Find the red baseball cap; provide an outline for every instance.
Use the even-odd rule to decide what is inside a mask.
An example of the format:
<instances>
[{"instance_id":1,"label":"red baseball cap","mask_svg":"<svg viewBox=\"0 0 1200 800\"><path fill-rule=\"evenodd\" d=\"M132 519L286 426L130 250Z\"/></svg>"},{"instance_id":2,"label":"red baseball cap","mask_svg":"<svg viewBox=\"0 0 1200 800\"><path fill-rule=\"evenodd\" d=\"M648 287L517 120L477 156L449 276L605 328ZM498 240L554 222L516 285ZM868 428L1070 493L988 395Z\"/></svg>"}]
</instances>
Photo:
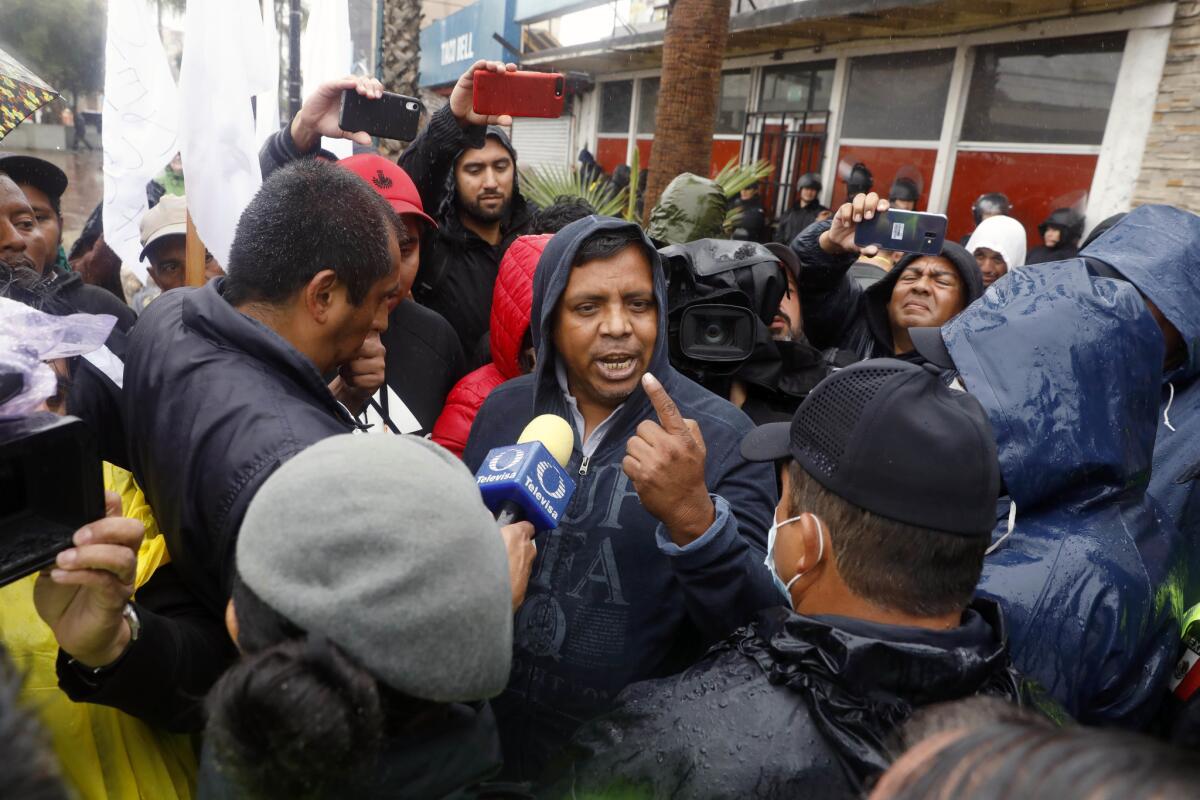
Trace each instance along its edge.
<instances>
[{"instance_id":1,"label":"red baseball cap","mask_svg":"<svg viewBox=\"0 0 1200 800\"><path fill-rule=\"evenodd\" d=\"M344 167L368 182L380 196L387 200L398 214L417 214L436 229L436 223L424 210L418 190L409 175L393 161L375 154L365 153L346 158L335 162L340 166Z\"/></svg>"}]
</instances>

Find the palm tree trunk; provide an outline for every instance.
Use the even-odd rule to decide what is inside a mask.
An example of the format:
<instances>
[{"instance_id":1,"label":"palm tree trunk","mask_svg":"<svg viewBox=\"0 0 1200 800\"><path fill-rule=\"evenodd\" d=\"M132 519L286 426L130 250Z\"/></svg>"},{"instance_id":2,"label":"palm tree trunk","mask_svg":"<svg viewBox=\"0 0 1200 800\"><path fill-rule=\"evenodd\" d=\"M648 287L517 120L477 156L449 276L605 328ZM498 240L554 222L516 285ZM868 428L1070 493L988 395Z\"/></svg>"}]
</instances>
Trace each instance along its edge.
<instances>
[{"instance_id":1,"label":"palm tree trunk","mask_svg":"<svg viewBox=\"0 0 1200 800\"><path fill-rule=\"evenodd\" d=\"M728 36L730 0L674 0L669 13L663 48L663 66L656 112L655 136L646 188L645 213L647 219L662 190L679 173L690 172L708 177L717 109L722 64Z\"/></svg>"},{"instance_id":2,"label":"palm tree trunk","mask_svg":"<svg viewBox=\"0 0 1200 800\"><path fill-rule=\"evenodd\" d=\"M422 17L421 0L384 0L382 79L385 90L415 97L419 96L420 42L420 30ZM383 140L382 144L389 153L395 155L402 151L404 144L390 140Z\"/></svg>"}]
</instances>

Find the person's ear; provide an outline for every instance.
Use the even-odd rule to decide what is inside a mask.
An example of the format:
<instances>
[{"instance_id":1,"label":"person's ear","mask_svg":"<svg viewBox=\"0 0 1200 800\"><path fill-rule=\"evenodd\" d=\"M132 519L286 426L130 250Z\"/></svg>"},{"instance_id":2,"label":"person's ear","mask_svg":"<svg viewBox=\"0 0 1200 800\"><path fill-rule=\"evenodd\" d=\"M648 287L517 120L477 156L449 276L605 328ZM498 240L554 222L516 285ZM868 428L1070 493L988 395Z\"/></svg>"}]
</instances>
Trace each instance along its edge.
<instances>
[{"instance_id":1,"label":"person's ear","mask_svg":"<svg viewBox=\"0 0 1200 800\"><path fill-rule=\"evenodd\" d=\"M303 290L305 306L313 320L322 324L326 322L333 307L339 283L335 272L330 269L320 271L313 276Z\"/></svg>"},{"instance_id":2,"label":"person's ear","mask_svg":"<svg viewBox=\"0 0 1200 800\"><path fill-rule=\"evenodd\" d=\"M236 647L237 646L239 637L239 628L234 601L230 597L225 610L224 621L228 632Z\"/></svg>"},{"instance_id":3,"label":"person's ear","mask_svg":"<svg viewBox=\"0 0 1200 800\"><path fill-rule=\"evenodd\" d=\"M815 581L830 554L830 543L824 523L813 513L804 513L798 520L779 532L777 536L788 536L794 540L785 548L792 561L789 572L793 576L800 575L793 587L801 592ZM781 549L777 542L776 553Z\"/></svg>"}]
</instances>

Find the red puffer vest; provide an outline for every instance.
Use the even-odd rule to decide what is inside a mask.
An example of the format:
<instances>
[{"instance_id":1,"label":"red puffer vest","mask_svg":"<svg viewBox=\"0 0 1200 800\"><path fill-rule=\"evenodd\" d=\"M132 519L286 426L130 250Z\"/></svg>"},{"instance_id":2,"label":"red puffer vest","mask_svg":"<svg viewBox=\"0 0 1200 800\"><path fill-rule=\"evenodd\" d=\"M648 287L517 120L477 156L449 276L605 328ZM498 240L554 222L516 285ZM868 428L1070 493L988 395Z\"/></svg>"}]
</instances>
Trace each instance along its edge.
<instances>
[{"instance_id":1,"label":"red puffer vest","mask_svg":"<svg viewBox=\"0 0 1200 800\"><path fill-rule=\"evenodd\" d=\"M453 388L432 432L432 440L461 457L475 416L490 392L502 383L521 374L518 359L521 342L529 325L531 310L533 277L541 254L552 235L524 235L515 240L506 252L500 264L493 292L490 325L490 347L493 360L463 377Z\"/></svg>"}]
</instances>

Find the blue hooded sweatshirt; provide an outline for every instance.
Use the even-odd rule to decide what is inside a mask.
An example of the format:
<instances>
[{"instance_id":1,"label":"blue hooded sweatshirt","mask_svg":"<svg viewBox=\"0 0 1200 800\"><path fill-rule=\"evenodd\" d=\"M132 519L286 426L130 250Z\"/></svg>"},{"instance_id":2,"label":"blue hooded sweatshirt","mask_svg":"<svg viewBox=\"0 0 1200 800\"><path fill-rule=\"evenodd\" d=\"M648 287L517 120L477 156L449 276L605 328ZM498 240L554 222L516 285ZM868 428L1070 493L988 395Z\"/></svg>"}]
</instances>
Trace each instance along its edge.
<instances>
[{"instance_id":1,"label":"blue hooded sweatshirt","mask_svg":"<svg viewBox=\"0 0 1200 800\"><path fill-rule=\"evenodd\" d=\"M1200 216L1177 208L1161 205L1146 205L1130 213L1081 252L1081 257L1106 263L1133 284L1141 294L1150 299L1180 333L1186 347L1185 362L1167 372L1164 379L1149 491L1190 541L1200 542L1200 382L1200 270ZM1200 596L1191 593L1186 599L1189 604L1200 603Z\"/></svg>"},{"instance_id":2,"label":"blue hooded sweatshirt","mask_svg":"<svg viewBox=\"0 0 1200 800\"><path fill-rule=\"evenodd\" d=\"M1162 376L1164 340L1139 294L1127 282L1090 276L1081 258L1010 271L974 304L942 329L942 336L966 387L987 409L997 441L1002 476L1016 515L1010 536L1007 514L999 523L977 591L1001 604L1008 624L1012 657L1019 670L1040 682L1075 718L1086 723L1141 727L1154 712L1176 659L1190 553L1178 531L1147 492Z\"/></svg>"},{"instance_id":3,"label":"blue hooded sweatshirt","mask_svg":"<svg viewBox=\"0 0 1200 800\"><path fill-rule=\"evenodd\" d=\"M475 418L463 459L474 472L490 448L513 443L531 418L544 412L571 418L555 372L558 357L552 337L553 312L568 283L576 253L585 239L600 231L637 230L653 258L654 290L658 308L658 333L649 367L685 416L697 420L707 449L705 478L716 507L716 521L703 536L682 550L671 541L663 526L646 511L621 466L627 442L640 422L657 417L640 384L615 414L594 453L585 461L577 431L569 468L579 484L558 528L536 534L537 555L524 603L515 618L513 671L507 691L494 701L509 776L534 778L581 723L604 711L626 684L679 672L763 608L779 605L781 598L764 565L766 538L777 499L772 465L746 462L739 453L740 441L753 425L739 409L676 372L668 362L666 281L656 252L637 226L619 219L592 216L568 225L549 242L535 272L531 321L538 363L534 373L511 380L493 390Z\"/></svg>"}]
</instances>

